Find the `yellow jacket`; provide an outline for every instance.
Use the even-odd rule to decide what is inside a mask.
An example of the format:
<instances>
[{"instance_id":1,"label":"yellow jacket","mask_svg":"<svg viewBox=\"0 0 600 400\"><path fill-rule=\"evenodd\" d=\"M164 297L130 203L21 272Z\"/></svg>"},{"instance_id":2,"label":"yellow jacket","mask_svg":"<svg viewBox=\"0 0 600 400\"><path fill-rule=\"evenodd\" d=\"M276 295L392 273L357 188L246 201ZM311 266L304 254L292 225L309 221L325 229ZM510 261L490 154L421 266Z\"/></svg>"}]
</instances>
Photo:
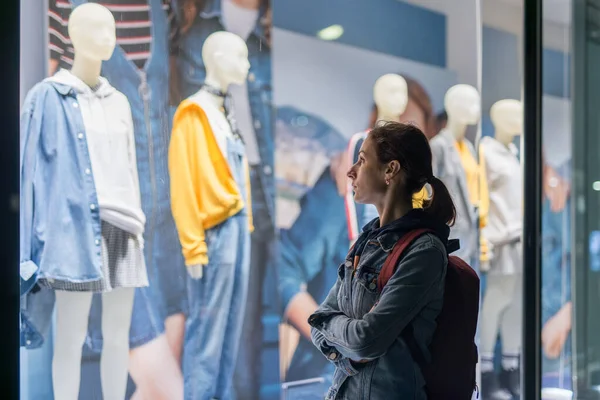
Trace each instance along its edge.
<instances>
[{"instance_id":1,"label":"yellow jacket","mask_svg":"<svg viewBox=\"0 0 600 400\"><path fill-rule=\"evenodd\" d=\"M231 171L226 157L219 146L204 110L196 103L186 100L178 108L174 118L172 133L169 149L169 163L171 203L172 212L178 231L185 262L187 266L209 263L205 237L205 231L223 222L236 214L246 207L249 217L249 230L253 230L251 206L249 170L246 162L246 188L239 188ZM240 190L246 190L248 203L244 203Z\"/></svg>"}]
</instances>

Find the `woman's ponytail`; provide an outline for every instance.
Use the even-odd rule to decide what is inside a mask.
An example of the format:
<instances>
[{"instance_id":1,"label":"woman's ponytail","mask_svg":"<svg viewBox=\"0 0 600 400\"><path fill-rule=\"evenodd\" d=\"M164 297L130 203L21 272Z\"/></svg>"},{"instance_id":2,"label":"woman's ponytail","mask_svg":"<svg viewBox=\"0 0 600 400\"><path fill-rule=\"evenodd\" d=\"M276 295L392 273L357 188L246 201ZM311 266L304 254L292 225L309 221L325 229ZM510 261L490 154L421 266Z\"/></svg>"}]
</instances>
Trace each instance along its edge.
<instances>
[{"instance_id":1,"label":"woman's ponytail","mask_svg":"<svg viewBox=\"0 0 600 400\"><path fill-rule=\"evenodd\" d=\"M432 175L427 181L431 187L432 191L430 199L426 200L423 205L424 211L437 219L446 222L450 227L454 224L456 216L456 210L451 196L445 184L438 178Z\"/></svg>"}]
</instances>

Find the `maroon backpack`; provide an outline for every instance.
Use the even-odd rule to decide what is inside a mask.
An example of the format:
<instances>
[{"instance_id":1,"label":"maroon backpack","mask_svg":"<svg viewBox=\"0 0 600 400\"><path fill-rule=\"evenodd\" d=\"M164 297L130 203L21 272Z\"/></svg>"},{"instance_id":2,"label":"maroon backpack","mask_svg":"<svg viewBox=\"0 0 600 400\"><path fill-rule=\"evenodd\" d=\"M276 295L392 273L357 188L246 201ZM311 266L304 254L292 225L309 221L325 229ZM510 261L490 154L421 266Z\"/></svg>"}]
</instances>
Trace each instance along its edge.
<instances>
[{"instance_id":1,"label":"maroon backpack","mask_svg":"<svg viewBox=\"0 0 600 400\"><path fill-rule=\"evenodd\" d=\"M477 274L468 264L458 257L449 255L442 309L437 319L437 325L429 349L431 353L431 362L427 363L415 340L412 324L409 324L403 332L402 337L410 350L414 360L420 367L426 383L425 389L429 400L470 400L476 388L476 365L478 361L478 353L475 341L479 308L480 280ZM431 230L420 229L409 232L398 241L385 261L378 278L378 286L381 291L393 274L403 253L415 239Z\"/></svg>"}]
</instances>

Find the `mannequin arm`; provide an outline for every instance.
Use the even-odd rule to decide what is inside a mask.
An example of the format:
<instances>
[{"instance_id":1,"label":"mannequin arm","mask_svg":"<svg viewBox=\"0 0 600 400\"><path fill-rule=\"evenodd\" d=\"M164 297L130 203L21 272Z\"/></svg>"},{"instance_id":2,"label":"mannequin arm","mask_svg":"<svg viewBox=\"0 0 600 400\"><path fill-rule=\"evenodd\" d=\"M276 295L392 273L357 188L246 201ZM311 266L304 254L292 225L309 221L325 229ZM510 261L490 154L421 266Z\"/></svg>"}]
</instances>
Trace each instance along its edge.
<instances>
[{"instance_id":1,"label":"mannequin arm","mask_svg":"<svg viewBox=\"0 0 600 400\"><path fill-rule=\"evenodd\" d=\"M208 263L207 245L205 239L205 232L202 219L202 213L199 206L197 184L202 178L202 169L207 163L199 160L211 160L206 144L204 129L199 116L195 116L192 111L177 112L174 119L168 158L170 179L171 204L173 216L177 227L185 260L187 266L204 265Z\"/></svg>"}]
</instances>

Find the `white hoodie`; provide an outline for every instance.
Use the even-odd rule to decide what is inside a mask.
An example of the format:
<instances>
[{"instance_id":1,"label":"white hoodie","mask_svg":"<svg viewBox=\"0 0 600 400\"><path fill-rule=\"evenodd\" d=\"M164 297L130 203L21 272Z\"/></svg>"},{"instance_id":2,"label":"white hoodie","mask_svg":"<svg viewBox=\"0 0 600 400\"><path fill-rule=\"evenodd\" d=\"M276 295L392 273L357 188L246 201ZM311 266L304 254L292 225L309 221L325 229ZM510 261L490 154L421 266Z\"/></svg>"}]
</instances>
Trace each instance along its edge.
<instances>
[{"instance_id":1,"label":"white hoodie","mask_svg":"<svg viewBox=\"0 0 600 400\"><path fill-rule=\"evenodd\" d=\"M101 219L125 231L137 236L144 232L145 216L142 210L136 157L133 124L130 106L126 96L118 91L103 77L99 77L99 85L94 90L70 72L62 69L49 79L72 87L76 93L86 132L87 144L93 171L85 170L84 174L93 176L98 198Z\"/></svg>"}]
</instances>

